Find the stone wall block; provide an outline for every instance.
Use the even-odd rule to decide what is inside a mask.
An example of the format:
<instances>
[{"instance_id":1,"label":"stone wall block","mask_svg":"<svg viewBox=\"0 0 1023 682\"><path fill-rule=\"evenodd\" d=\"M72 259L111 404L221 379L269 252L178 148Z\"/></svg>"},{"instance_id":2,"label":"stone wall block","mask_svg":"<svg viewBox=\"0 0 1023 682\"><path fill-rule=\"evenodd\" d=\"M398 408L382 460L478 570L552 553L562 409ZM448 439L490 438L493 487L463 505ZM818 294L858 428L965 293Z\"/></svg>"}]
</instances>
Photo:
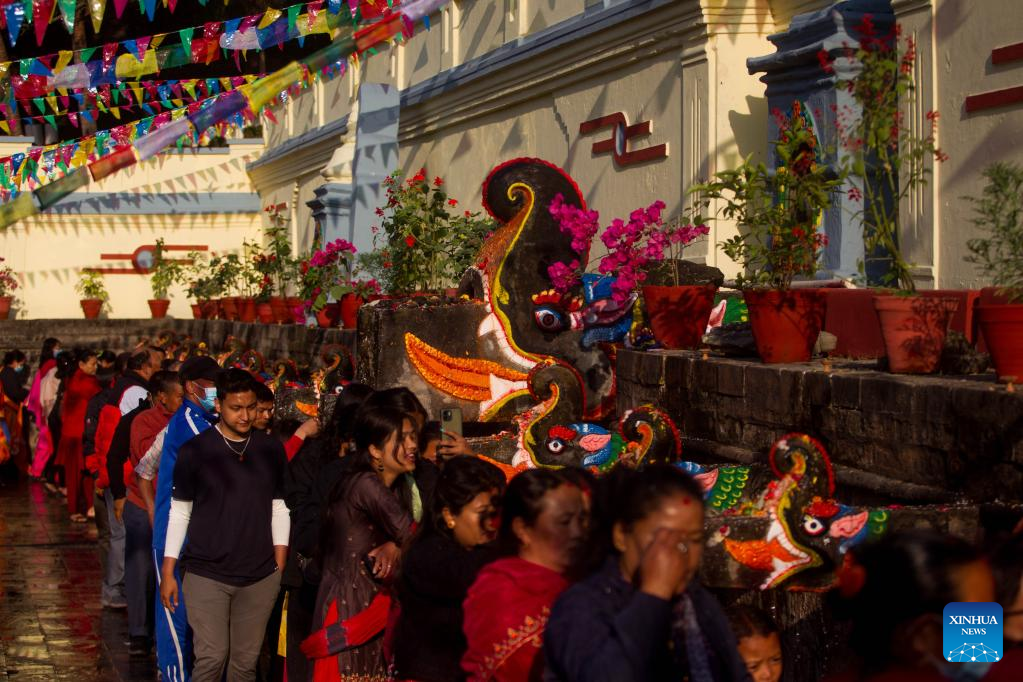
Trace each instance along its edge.
<instances>
[{"instance_id":1,"label":"stone wall block","mask_svg":"<svg viewBox=\"0 0 1023 682\"><path fill-rule=\"evenodd\" d=\"M733 362L723 361L717 364L717 389L719 393L725 396L729 396L740 398L744 397L746 389L745 380L745 365Z\"/></svg>"},{"instance_id":2,"label":"stone wall block","mask_svg":"<svg viewBox=\"0 0 1023 682\"><path fill-rule=\"evenodd\" d=\"M831 383L832 399L834 406L842 408L850 408L859 409L860 405L860 390L861 376L858 374L837 373L831 376Z\"/></svg>"}]
</instances>

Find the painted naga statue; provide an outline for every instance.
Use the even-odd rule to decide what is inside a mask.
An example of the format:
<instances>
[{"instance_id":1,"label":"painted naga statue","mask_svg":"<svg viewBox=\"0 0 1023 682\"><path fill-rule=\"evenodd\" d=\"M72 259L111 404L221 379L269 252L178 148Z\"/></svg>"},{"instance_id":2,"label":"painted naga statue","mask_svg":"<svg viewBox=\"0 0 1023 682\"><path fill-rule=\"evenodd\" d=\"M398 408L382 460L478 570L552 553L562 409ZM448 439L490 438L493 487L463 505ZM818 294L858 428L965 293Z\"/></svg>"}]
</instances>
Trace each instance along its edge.
<instances>
[{"instance_id":1,"label":"painted naga statue","mask_svg":"<svg viewBox=\"0 0 1023 682\"><path fill-rule=\"evenodd\" d=\"M678 431L665 414L650 406L639 407L611 425L615 407L614 344L625 340L634 326L634 298L620 305L610 299L610 278L587 274L577 290L562 294L554 291L546 270L550 264L579 257L547 208L558 194L566 204L585 209L585 201L576 183L560 168L539 159L517 159L494 168L483 185L483 204L500 225L484 246L476 264L463 281L463 289L482 301L486 312L478 328L474 352L484 357L461 357L448 350L432 346L411 331L404 334L407 359L430 388L464 402L477 403L479 420L511 423L511 428L494 438L474 443L484 454L516 468L575 465L605 471L617 464L676 460L681 452Z\"/></svg>"}]
</instances>

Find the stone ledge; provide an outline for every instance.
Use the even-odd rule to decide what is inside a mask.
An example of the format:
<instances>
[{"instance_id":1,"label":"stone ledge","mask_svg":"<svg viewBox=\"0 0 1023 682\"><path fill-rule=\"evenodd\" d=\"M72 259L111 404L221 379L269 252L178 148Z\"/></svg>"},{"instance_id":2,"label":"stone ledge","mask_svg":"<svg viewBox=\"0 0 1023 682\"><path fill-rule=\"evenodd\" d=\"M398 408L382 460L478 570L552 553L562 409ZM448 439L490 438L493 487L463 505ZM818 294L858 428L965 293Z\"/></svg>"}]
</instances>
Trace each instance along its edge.
<instances>
[{"instance_id":1,"label":"stone ledge","mask_svg":"<svg viewBox=\"0 0 1023 682\"><path fill-rule=\"evenodd\" d=\"M286 356L301 364L311 362L325 345L340 344L355 352L355 330L309 328L299 325L273 325L253 324L220 320L200 320L167 318L157 320L151 319L44 319L0 321L0 349L19 348L34 358L39 351L44 339L51 336L59 338L66 349L79 345L95 348L110 348L114 350L127 350L133 348L141 338L154 337L166 330L189 335L194 339L207 341L213 353L221 352L229 335L241 339L261 353L268 362Z\"/></svg>"},{"instance_id":2,"label":"stone ledge","mask_svg":"<svg viewBox=\"0 0 1023 682\"><path fill-rule=\"evenodd\" d=\"M860 495L892 501L945 501L951 498L978 502L1018 500L1023 489L1023 394L1009 392L990 375L963 377L893 375L871 369L872 363L833 361L830 372L817 363L766 365L759 362L713 357L703 361L700 353L685 351L644 352L625 350L618 353L619 410L652 400L661 404L678 421L694 452L711 458L746 462L761 459L774 440L792 431L803 431L823 441L840 477Z\"/></svg>"}]
</instances>

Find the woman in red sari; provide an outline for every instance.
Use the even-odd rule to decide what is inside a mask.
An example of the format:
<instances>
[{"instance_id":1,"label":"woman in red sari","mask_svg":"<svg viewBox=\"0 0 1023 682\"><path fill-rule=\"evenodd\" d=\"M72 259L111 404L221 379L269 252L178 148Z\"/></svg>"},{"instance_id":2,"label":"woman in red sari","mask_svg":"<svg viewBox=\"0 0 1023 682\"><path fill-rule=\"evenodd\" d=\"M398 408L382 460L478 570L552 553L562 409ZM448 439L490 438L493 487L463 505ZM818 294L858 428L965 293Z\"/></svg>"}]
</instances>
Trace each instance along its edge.
<instances>
[{"instance_id":1,"label":"woman in red sari","mask_svg":"<svg viewBox=\"0 0 1023 682\"><path fill-rule=\"evenodd\" d=\"M464 627L468 648L462 659L462 667L470 682L523 682L541 679L543 674L542 640L551 605L568 584L565 574L584 543L588 520L582 490L553 470L536 469L523 472L511 480L503 499L499 540L508 555L484 567L469 591L464 606Z\"/></svg>"},{"instance_id":2,"label":"woman in red sari","mask_svg":"<svg viewBox=\"0 0 1023 682\"><path fill-rule=\"evenodd\" d=\"M83 474L83 437L87 402L102 389L96 377L98 362L96 352L80 348L76 353L77 369L67 380L63 398L61 416L62 427L58 451L58 461L62 462L65 469L68 508L72 521L85 522L89 503L93 497L93 483L91 475Z\"/></svg>"}]
</instances>

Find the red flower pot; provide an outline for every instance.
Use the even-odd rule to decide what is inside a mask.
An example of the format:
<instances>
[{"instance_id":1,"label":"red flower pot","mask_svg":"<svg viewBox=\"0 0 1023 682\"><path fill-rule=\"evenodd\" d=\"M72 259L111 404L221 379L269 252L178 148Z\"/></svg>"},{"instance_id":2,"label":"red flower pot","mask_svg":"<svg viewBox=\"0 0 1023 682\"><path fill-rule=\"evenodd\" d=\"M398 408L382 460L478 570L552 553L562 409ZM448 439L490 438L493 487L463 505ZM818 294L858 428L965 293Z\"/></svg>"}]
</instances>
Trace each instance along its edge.
<instances>
[{"instance_id":1,"label":"red flower pot","mask_svg":"<svg viewBox=\"0 0 1023 682\"><path fill-rule=\"evenodd\" d=\"M97 319L101 311L104 302L100 299L81 299L80 304L84 313L85 319Z\"/></svg>"},{"instance_id":2,"label":"red flower pot","mask_svg":"<svg viewBox=\"0 0 1023 682\"><path fill-rule=\"evenodd\" d=\"M225 297L221 299L221 308L223 312L223 319L234 321L238 320L239 315L237 305L237 297Z\"/></svg>"},{"instance_id":3,"label":"red flower pot","mask_svg":"<svg viewBox=\"0 0 1023 682\"><path fill-rule=\"evenodd\" d=\"M200 319L215 319L217 314L218 306L217 302L214 300L202 300L198 302L201 313Z\"/></svg>"},{"instance_id":4,"label":"red flower pot","mask_svg":"<svg viewBox=\"0 0 1023 682\"><path fill-rule=\"evenodd\" d=\"M885 344L890 371L894 373L927 374L937 370L950 320L959 305L955 298L892 295L876 297L874 302Z\"/></svg>"},{"instance_id":5,"label":"red flower pot","mask_svg":"<svg viewBox=\"0 0 1023 682\"><path fill-rule=\"evenodd\" d=\"M1023 304L979 304L980 326L1000 380L1018 382L1023 380Z\"/></svg>"},{"instance_id":6,"label":"red flower pot","mask_svg":"<svg viewBox=\"0 0 1023 682\"><path fill-rule=\"evenodd\" d=\"M256 304L256 311L259 321L264 324L273 324L275 320L273 309L269 301L263 301Z\"/></svg>"},{"instance_id":7,"label":"red flower pot","mask_svg":"<svg viewBox=\"0 0 1023 682\"><path fill-rule=\"evenodd\" d=\"M284 298L279 296L270 297L270 303L273 313L274 321L281 324L288 324L292 323L293 317L289 310L286 302Z\"/></svg>"},{"instance_id":8,"label":"red flower pot","mask_svg":"<svg viewBox=\"0 0 1023 682\"><path fill-rule=\"evenodd\" d=\"M246 297L239 297L236 304L238 312L238 320L247 323L251 323L255 321L257 316L256 309L256 303L254 299Z\"/></svg>"},{"instance_id":9,"label":"red flower pot","mask_svg":"<svg viewBox=\"0 0 1023 682\"><path fill-rule=\"evenodd\" d=\"M349 293L342 296L340 303L340 319L343 327L347 329L355 329L357 326L357 317L359 308L363 305L364 299L353 293Z\"/></svg>"},{"instance_id":10,"label":"red flower pot","mask_svg":"<svg viewBox=\"0 0 1023 682\"><path fill-rule=\"evenodd\" d=\"M341 314L340 303L328 303L323 308L316 312L316 317L317 323L320 328L333 328L338 326Z\"/></svg>"},{"instance_id":11,"label":"red flower pot","mask_svg":"<svg viewBox=\"0 0 1023 682\"><path fill-rule=\"evenodd\" d=\"M168 299L149 299L148 303L151 313L152 319L162 319L166 317L170 302Z\"/></svg>"},{"instance_id":12,"label":"red flower pot","mask_svg":"<svg viewBox=\"0 0 1023 682\"><path fill-rule=\"evenodd\" d=\"M203 316L201 307L198 303L194 303L190 305L194 319L203 319Z\"/></svg>"},{"instance_id":13,"label":"red flower pot","mask_svg":"<svg viewBox=\"0 0 1023 682\"><path fill-rule=\"evenodd\" d=\"M656 286L642 286L643 301L648 318L655 337L662 346L669 349L680 349L695 348L700 345L710 317L717 287L712 285Z\"/></svg>"},{"instance_id":14,"label":"red flower pot","mask_svg":"<svg viewBox=\"0 0 1023 682\"><path fill-rule=\"evenodd\" d=\"M287 297L285 300L290 317L289 321L295 324L305 324L306 318L304 308L304 303L302 299L298 297Z\"/></svg>"},{"instance_id":15,"label":"red flower pot","mask_svg":"<svg viewBox=\"0 0 1023 682\"><path fill-rule=\"evenodd\" d=\"M226 312L224 308L223 302L223 298L218 298L216 299L212 299L212 303L214 304L214 308L213 319L226 319Z\"/></svg>"},{"instance_id":16,"label":"red flower pot","mask_svg":"<svg viewBox=\"0 0 1023 682\"><path fill-rule=\"evenodd\" d=\"M13 297L9 296L0 296L0 320L7 320L9 316L10 311L13 299Z\"/></svg>"},{"instance_id":17,"label":"red flower pot","mask_svg":"<svg viewBox=\"0 0 1023 682\"><path fill-rule=\"evenodd\" d=\"M790 290L771 290L746 290L743 295L749 311L750 322L759 356L766 363L808 362L812 355L812 351L820 333L825 313L825 302L819 291L814 289Z\"/></svg>"}]
</instances>

